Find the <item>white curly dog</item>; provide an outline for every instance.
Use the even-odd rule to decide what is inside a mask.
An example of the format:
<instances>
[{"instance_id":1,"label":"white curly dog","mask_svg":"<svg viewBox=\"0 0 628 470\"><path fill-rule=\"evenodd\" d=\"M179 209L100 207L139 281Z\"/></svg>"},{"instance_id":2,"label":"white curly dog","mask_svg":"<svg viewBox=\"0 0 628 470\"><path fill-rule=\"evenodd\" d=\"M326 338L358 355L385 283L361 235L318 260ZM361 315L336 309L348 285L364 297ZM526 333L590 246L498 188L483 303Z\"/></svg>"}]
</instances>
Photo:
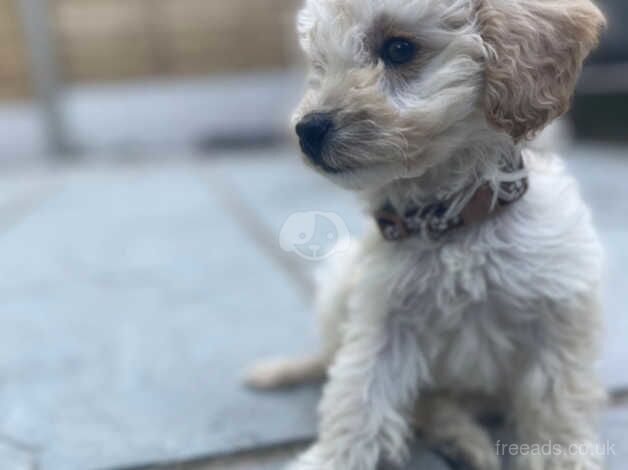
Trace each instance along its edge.
<instances>
[{"instance_id":1,"label":"white curly dog","mask_svg":"<svg viewBox=\"0 0 628 470\"><path fill-rule=\"evenodd\" d=\"M476 470L492 470L501 467L495 445L474 414L482 403L504 412L520 445L552 445L552 453L522 452L514 461L520 470L600 470L604 460L597 452L597 416L606 396L593 371L602 319L598 298L602 253L588 210L558 157L534 150L527 142L567 110L584 59L595 45L606 20L591 0L308 0L298 19L299 38L311 64L308 90L294 118L305 160L314 168L334 182L357 193L374 219L373 230L346 256L334 275L326 276L318 299L325 347L320 357L264 363L251 371L248 382L257 387L279 386L329 375L320 406L320 428L317 442L290 466L291 470L374 470L382 460L400 465L408 454L408 436L418 428L427 442Z\"/></svg>"}]
</instances>

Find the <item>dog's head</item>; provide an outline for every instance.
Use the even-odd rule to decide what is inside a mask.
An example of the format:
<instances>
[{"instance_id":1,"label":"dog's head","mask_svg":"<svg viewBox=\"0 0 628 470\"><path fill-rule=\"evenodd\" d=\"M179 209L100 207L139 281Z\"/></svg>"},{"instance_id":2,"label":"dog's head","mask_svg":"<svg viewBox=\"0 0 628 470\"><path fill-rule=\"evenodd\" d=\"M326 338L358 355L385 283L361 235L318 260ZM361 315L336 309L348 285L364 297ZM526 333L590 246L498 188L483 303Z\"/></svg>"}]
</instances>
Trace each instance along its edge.
<instances>
[{"instance_id":1,"label":"dog's head","mask_svg":"<svg viewBox=\"0 0 628 470\"><path fill-rule=\"evenodd\" d=\"M420 175L446 154L486 133L508 135L516 142L530 138L567 109L584 59L596 44L604 22L604 16L590 0L308 0L298 19L299 38L311 65L308 89L294 117L294 122L303 152L309 163L338 183L350 187L362 188L403 177Z\"/></svg>"}]
</instances>

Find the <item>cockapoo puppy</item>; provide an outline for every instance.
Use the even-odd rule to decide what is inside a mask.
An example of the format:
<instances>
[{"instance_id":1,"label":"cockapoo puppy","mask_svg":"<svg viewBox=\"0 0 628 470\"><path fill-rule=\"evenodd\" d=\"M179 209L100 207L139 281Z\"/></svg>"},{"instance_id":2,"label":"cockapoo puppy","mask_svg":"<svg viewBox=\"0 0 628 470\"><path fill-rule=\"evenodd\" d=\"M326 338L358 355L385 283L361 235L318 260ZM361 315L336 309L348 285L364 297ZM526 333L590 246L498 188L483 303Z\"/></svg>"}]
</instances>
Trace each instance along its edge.
<instances>
[{"instance_id":1,"label":"cockapoo puppy","mask_svg":"<svg viewBox=\"0 0 628 470\"><path fill-rule=\"evenodd\" d=\"M514 464L520 470L598 470L604 466L597 449L596 416L606 397L593 372L601 321L598 295L602 253L588 210L558 157L539 153L526 145L539 131L567 110L584 59L595 45L606 20L591 0L308 0L298 19L299 38L311 65L308 90L293 120L307 163L338 185L355 190L374 219L373 229L343 261L334 276L325 278L318 299L325 344L321 357L264 364L253 369L248 381L256 386L278 386L329 374L320 406L320 431L316 443L289 468L293 470L375 470L381 460L401 464L408 454L408 436L418 427L427 442L476 470L492 470L501 467L495 445L468 406L480 401L505 411L519 444L552 445L552 452L521 452Z\"/></svg>"}]
</instances>

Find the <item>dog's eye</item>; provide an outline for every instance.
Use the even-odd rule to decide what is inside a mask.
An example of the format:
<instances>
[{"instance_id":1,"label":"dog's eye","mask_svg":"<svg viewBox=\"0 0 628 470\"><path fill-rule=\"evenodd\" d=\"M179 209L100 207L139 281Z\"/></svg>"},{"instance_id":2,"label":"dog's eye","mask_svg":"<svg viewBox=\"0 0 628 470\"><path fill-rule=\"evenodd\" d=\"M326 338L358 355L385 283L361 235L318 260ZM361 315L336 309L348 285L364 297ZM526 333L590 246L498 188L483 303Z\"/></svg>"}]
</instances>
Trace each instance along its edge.
<instances>
[{"instance_id":1,"label":"dog's eye","mask_svg":"<svg viewBox=\"0 0 628 470\"><path fill-rule=\"evenodd\" d=\"M417 47L411 42L402 38L391 38L385 42L380 54L385 63L392 65L403 65L413 60L417 51Z\"/></svg>"}]
</instances>

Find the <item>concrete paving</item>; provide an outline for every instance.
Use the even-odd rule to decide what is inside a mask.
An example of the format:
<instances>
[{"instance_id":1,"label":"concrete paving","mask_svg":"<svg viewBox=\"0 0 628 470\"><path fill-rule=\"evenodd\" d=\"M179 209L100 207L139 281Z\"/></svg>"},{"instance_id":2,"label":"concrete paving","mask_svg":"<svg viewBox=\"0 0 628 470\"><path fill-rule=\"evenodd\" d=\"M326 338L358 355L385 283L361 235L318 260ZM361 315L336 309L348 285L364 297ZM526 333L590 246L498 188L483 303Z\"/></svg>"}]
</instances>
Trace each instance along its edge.
<instances>
[{"instance_id":1,"label":"concrete paving","mask_svg":"<svg viewBox=\"0 0 628 470\"><path fill-rule=\"evenodd\" d=\"M280 249L280 232L294 212L313 211L338 214L353 235L358 235L365 223L351 196L334 188L302 167L291 148L267 152L220 155L208 162L184 160L156 165L94 166L53 171L5 174L0 177L0 255L6 275L0 278L0 325L0 468L55 470L128 467L178 462L210 458L196 468L212 468L218 456L248 454L250 468L277 469L290 456L280 452L260 463L249 453L306 441L314 435L317 387L304 387L269 393L250 393L239 384L242 370L258 357L303 353L317 347L307 295L299 273L318 265ZM599 367L607 384L614 388L628 387L626 332L628 327L628 277L624 272L628 242L628 159L624 148L583 147L570 162L592 204L609 251L609 279L607 298L610 322L604 359ZM628 428L627 412L614 409L603 426L612 440L622 443L621 456L628 456L625 438ZM439 468L436 460L419 468ZM436 459L429 453L420 458Z\"/></svg>"},{"instance_id":2,"label":"concrete paving","mask_svg":"<svg viewBox=\"0 0 628 470\"><path fill-rule=\"evenodd\" d=\"M41 468L91 468L185 458L310 436L314 430L313 414L316 390L304 389L287 393L260 395L244 390L239 383L240 372L249 361L272 352L277 343L285 346L286 352L297 353L315 347L304 306L285 278L270 274L272 267L213 200L208 187L189 170L161 169L150 171L84 175L66 180L63 188L32 211L1 238L0 255L6 275L0 282L3 304L0 314L3 338L0 344L0 371L5 381L0 390L0 431L37 449Z\"/></svg>"},{"instance_id":3,"label":"concrete paving","mask_svg":"<svg viewBox=\"0 0 628 470\"><path fill-rule=\"evenodd\" d=\"M603 429L601 441L597 451L605 456L607 470L624 470L626 466L626 459L628 455L628 408L616 408L609 411L603 419ZM180 468L172 467L165 470L282 470L290 458L294 456L297 449L291 448L278 453L262 452L259 456L253 453L239 460L233 461L220 460L209 463L197 463L193 466ZM437 456L427 451L418 443L414 448L413 459L405 470L453 470ZM504 468L510 468L508 462L504 458ZM378 470L391 470L381 468Z\"/></svg>"}]
</instances>

